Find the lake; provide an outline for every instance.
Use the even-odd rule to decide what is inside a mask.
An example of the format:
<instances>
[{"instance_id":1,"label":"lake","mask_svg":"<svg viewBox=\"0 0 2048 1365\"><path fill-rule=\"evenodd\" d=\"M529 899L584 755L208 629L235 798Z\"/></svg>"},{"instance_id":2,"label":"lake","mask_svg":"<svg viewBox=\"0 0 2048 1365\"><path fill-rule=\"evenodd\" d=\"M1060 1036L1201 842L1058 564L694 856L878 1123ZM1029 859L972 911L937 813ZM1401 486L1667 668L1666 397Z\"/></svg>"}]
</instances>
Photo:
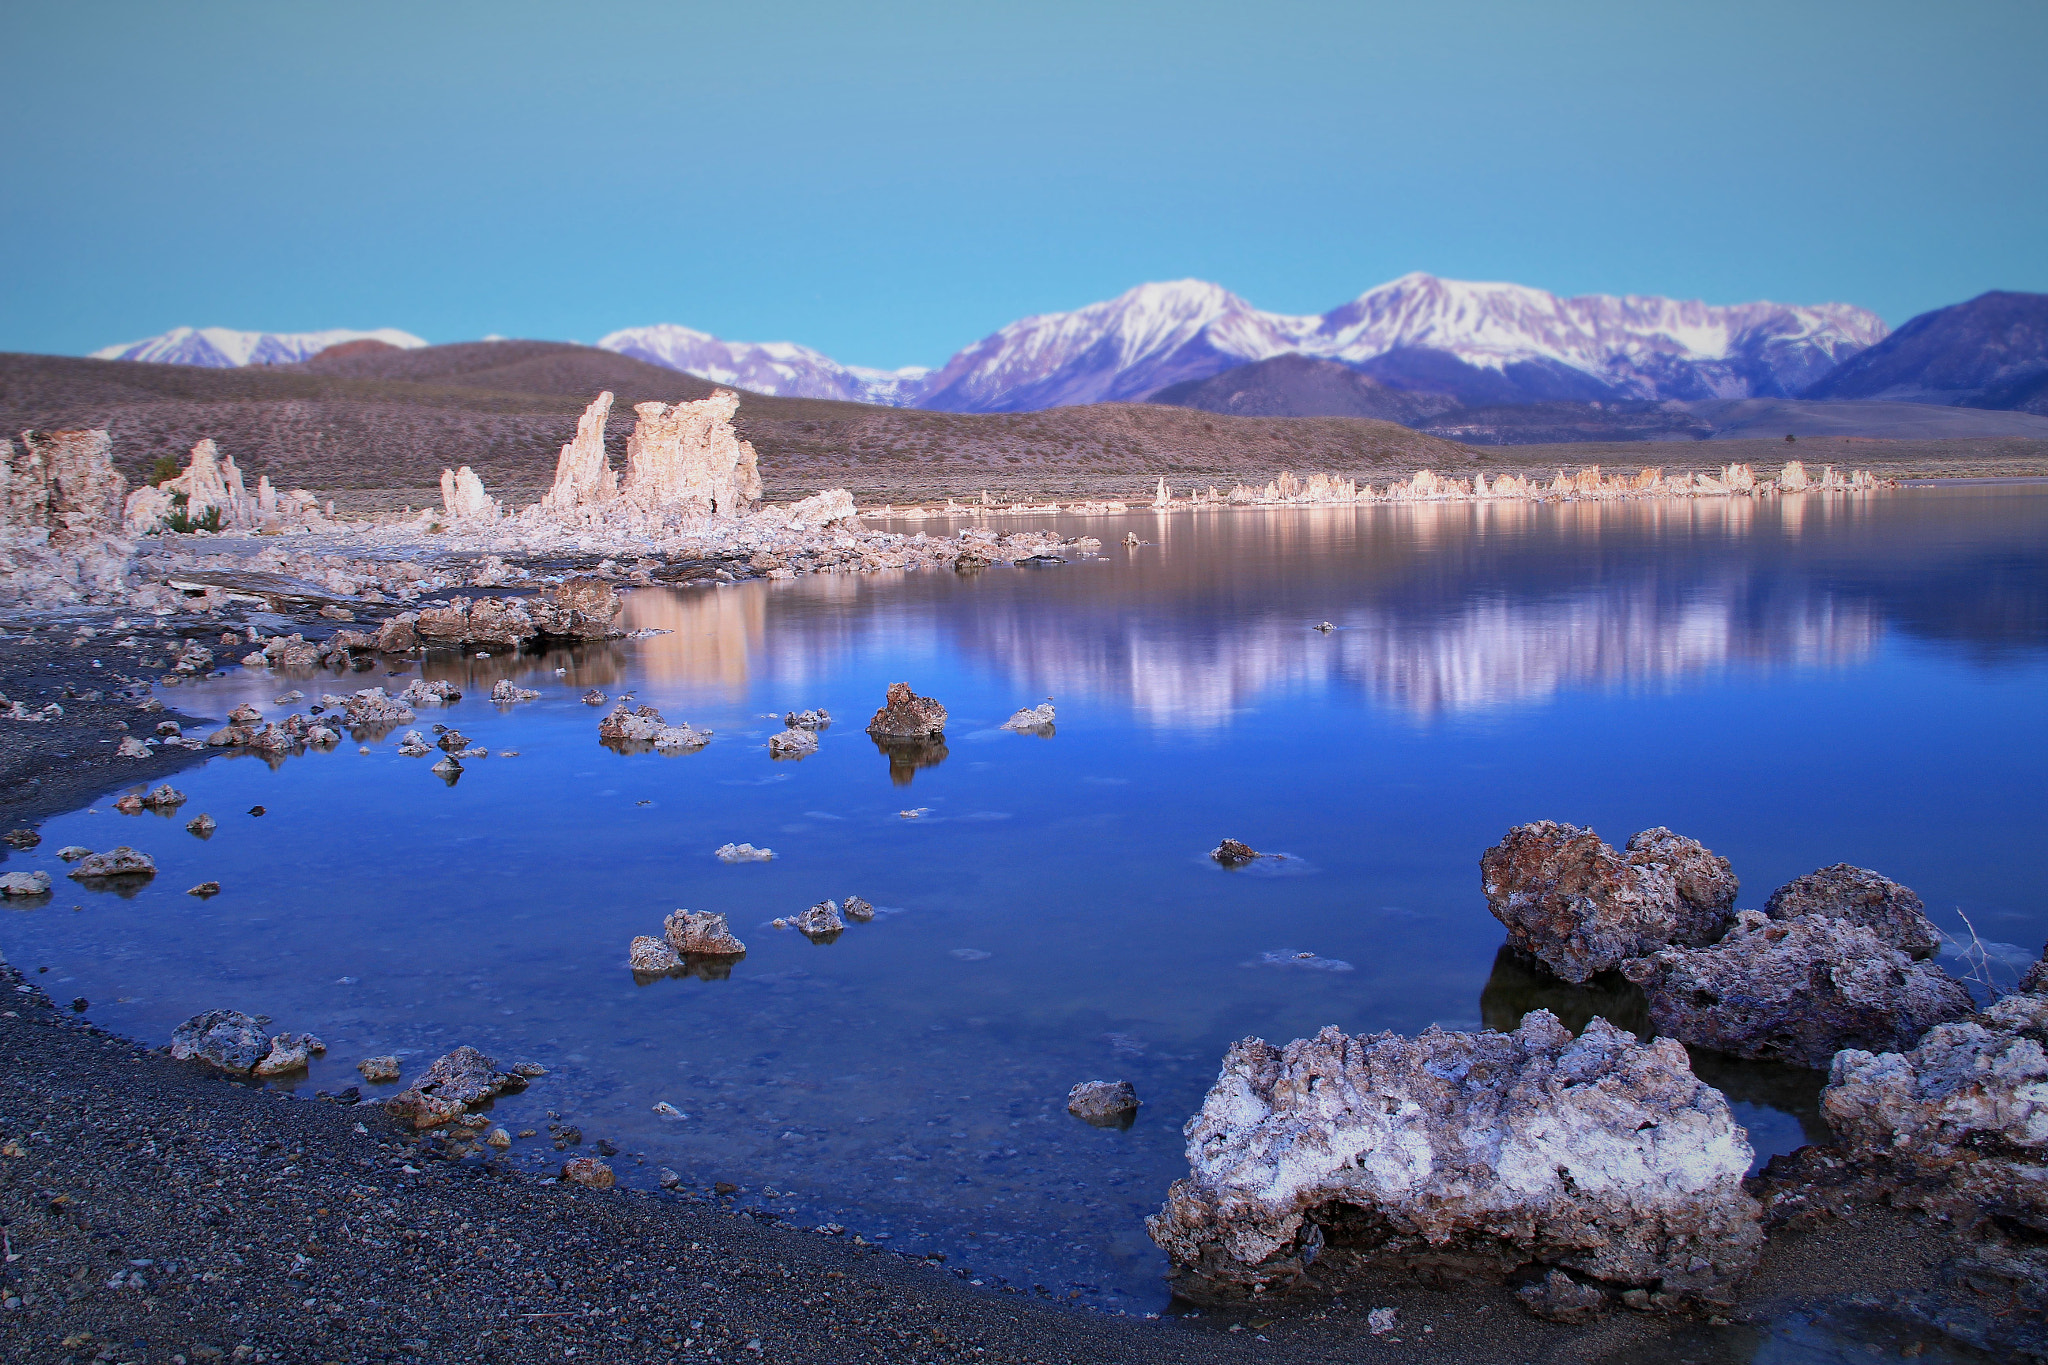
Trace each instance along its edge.
<instances>
[{"instance_id":1,"label":"lake","mask_svg":"<svg viewBox=\"0 0 2048 1365\"><path fill-rule=\"evenodd\" d=\"M157 1043L196 1011L237 1007L328 1043L301 1088L344 1089L361 1057L396 1052L411 1074L459 1042L550 1073L496 1108L522 1169L554 1168L549 1115L617 1144L620 1180L651 1187L665 1165L698 1191L729 1181L739 1203L950 1259L980 1280L1131 1313L1164 1309L1163 1260L1141 1227L1185 1165L1180 1132L1237 1037L1512 1025L1528 1007L1625 1016L1640 1003L1560 986L1509 959L1479 890L1478 856L1513 824L1545 817L1593 826L1612 843L1663 824L1732 858L1749 908L1794 875L1843 860L1915 887L1944 931L1981 940L2008 980L2048 935L2048 486L1962 484L1861 496L1255 509L1057 519L1063 534L1100 537L1104 554L1059 566L635 590L624 624L671 633L503 658L444 653L352 674L285 677L246 670L160 694L185 711L218 716L245 700L282 719L272 697L446 677L466 695L390 733L283 760L220 756L174 780L191 799L168 819L98 807L45 821L41 847L10 862L59 877L49 903L0 915L0 949L63 1000L82 995L102 1026ZM1766 1156L1820 1135L1817 1074L1699 1058ZM634 979L625 950L677 907L724 912L749 951L726 978ZM717 733L699 753L620 753L599 744L592 686ZM916 755L884 752L862 729L896 680L949 708L945 745ZM162 872L127 897L64 882L56 848L143 848ZM395 745L438 720L493 750L449 785ZM1127 1078L1144 1102L1128 1130L1093 1128L1064 1112L1070 1085ZM854 893L878 906L877 919L817 945L770 921ZM815 756L778 762L766 750L785 710L831 710ZM1228 871L1206 855L1226 835L1287 856ZM1050 737L997 729L1014 710L1051 698L1058 716ZM772 862L727 865L712 851L736 840L774 848ZM500 708L486 694L508 676L542 699ZM201 810L220 823L205 841L182 827Z\"/></svg>"}]
</instances>

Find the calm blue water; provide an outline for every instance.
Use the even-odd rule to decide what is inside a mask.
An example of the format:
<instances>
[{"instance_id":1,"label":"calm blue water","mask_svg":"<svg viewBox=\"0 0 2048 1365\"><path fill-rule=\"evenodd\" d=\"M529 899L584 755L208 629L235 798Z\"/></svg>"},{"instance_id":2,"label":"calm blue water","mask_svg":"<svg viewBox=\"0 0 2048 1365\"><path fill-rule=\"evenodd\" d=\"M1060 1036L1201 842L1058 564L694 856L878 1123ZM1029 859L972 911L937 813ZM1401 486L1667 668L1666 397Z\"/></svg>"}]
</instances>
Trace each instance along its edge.
<instances>
[{"instance_id":1,"label":"calm blue water","mask_svg":"<svg viewBox=\"0 0 2048 1365\"><path fill-rule=\"evenodd\" d=\"M1795 874L1842 860L1874 867L1917 888L1944 929L1971 924L2013 968L2041 951L2048 879L2048 489L2008 486L1908 490L1869 498L1600 505L1300 509L1074 519L1109 555L1052 569L805 579L634 593L626 624L674 634L515 659L429 658L424 669L466 689L438 718L496 751L448 787L385 737L283 762L220 757L176 780L192 799L171 821L98 808L47 821L40 849L9 862L59 875L51 903L0 917L0 948L105 1025L156 1042L194 1011L229 1005L322 1035L331 1049L304 1085L340 1090L362 1056L398 1051L415 1068L462 1041L552 1073L496 1111L507 1127L545 1129L549 1111L621 1146L620 1178L651 1186L658 1167L742 1186L741 1201L951 1257L980 1276L1137 1312L1162 1306L1162 1262L1140 1225L1185 1166L1180 1133L1232 1039L1510 1022L1527 1007L1606 1008L1495 962L1503 934L1478 893L1477 857L1512 824L1544 816L1592 825L1612 841L1663 823L1733 858L1750 906ZM724 911L751 951L726 980L633 980L625 945L678 907ZM1713 1069L1765 1154L1816 1134L1811 1075L1728 1065ZM861 730L888 684L901 679L951 710L943 760L898 772ZM621 756L598 744L591 685L717 733L699 754ZM132 898L76 890L53 851L69 843L145 848L163 872ZM237 674L169 697L212 715L280 693L406 682L377 672L336 679ZM1093 1078L1132 1080L1146 1104L1129 1132L1097 1130L1065 1115L1066 1089ZM767 922L852 892L886 912L821 946ZM822 705L839 718L814 758L770 761L771 713ZM1233 874L1204 856L1226 834L1290 858ZM997 731L1011 711L1052 696L1059 714L1051 739ZM774 847L771 864L726 866L711 854L729 840ZM545 695L502 711L483 697L505 675ZM544 1137L517 1143L513 1160L538 1169L561 1161ZM202 809L221 822L208 842L182 829ZM208 902L183 893L205 878L225 888Z\"/></svg>"}]
</instances>

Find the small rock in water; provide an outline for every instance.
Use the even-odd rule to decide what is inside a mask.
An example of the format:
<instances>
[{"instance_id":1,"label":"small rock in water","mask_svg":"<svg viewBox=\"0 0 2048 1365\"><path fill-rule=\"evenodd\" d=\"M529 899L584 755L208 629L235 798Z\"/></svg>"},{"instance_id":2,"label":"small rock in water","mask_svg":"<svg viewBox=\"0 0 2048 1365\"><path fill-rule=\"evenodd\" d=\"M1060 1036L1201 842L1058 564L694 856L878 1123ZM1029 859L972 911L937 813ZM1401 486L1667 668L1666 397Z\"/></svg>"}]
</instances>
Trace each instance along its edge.
<instances>
[{"instance_id":1,"label":"small rock in water","mask_svg":"<svg viewBox=\"0 0 2048 1365\"><path fill-rule=\"evenodd\" d=\"M452 784L463 772L462 764L452 755L446 755L433 765L430 771Z\"/></svg>"},{"instance_id":2,"label":"small rock in water","mask_svg":"<svg viewBox=\"0 0 2048 1365\"><path fill-rule=\"evenodd\" d=\"M715 850L715 856L726 863L755 862L771 861L775 856L774 850L767 848L757 848L750 843L728 843Z\"/></svg>"},{"instance_id":3,"label":"small rock in water","mask_svg":"<svg viewBox=\"0 0 2048 1365\"><path fill-rule=\"evenodd\" d=\"M819 743L816 733L809 729L791 728L769 738L768 749L772 759L801 759L817 752Z\"/></svg>"},{"instance_id":4,"label":"small rock in water","mask_svg":"<svg viewBox=\"0 0 2048 1365\"><path fill-rule=\"evenodd\" d=\"M470 740L459 731L452 729L447 729L441 733L438 744L443 751L453 754L458 753L470 747Z\"/></svg>"},{"instance_id":5,"label":"small rock in water","mask_svg":"<svg viewBox=\"0 0 2048 1365\"><path fill-rule=\"evenodd\" d=\"M304 700L304 693L296 688L274 698L274 704L281 706L295 704Z\"/></svg>"},{"instance_id":6,"label":"small rock in water","mask_svg":"<svg viewBox=\"0 0 2048 1365\"><path fill-rule=\"evenodd\" d=\"M665 1166L658 1168L658 1182L661 1188L666 1189L678 1188L682 1183L682 1177L672 1169Z\"/></svg>"},{"instance_id":7,"label":"small rock in water","mask_svg":"<svg viewBox=\"0 0 2048 1365\"><path fill-rule=\"evenodd\" d=\"M283 1075L308 1068L311 1054L326 1052L325 1045L317 1038L308 1034L283 1034L272 1037L269 1053L253 1067L255 1074L263 1076Z\"/></svg>"},{"instance_id":8,"label":"small rock in water","mask_svg":"<svg viewBox=\"0 0 2048 1365\"><path fill-rule=\"evenodd\" d=\"M483 1141L486 1145L501 1151L510 1147L512 1143L512 1136L503 1126L493 1128L484 1136Z\"/></svg>"},{"instance_id":9,"label":"small rock in water","mask_svg":"<svg viewBox=\"0 0 2048 1365\"><path fill-rule=\"evenodd\" d=\"M814 941L827 941L838 936L846 927L844 920L839 916L837 903L828 899L792 918L791 922L794 927Z\"/></svg>"},{"instance_id":10,"label":"small rock in water","mask_svg":"<svg viewBox=\"0 0 2048 1365\"><path fill-rule=\"evenodd\" d=\"M663 939L642 935L632 939L629 948L629 967L633 972L645 974L664 974L680 966L680 958L676 949Z\"/></svg>"},{"instance_id":11,"label":"small rock in water","mask_svg":"<svg viewBox=\"0 0 2048 1365\"><path fill-rule=\"evenodd\" d=\"M535 700L541 696L540 691L518 687L507 679L500 679L492 688L490 699L493 703L506 704Z\"/></svg>"},{"instance_id":12,"label":"small rock in water","mask_svg":"<svg viewBox=\"0 0 2048 1365\"><path fill-rule=\"evenodd\" d=\"M75 862L83 858L91 856L92 850L80 845L69 845L58 850L57 856L67 863ZM198 822L188 822L188 828ZM201 819L207 818L202 815Z\"/></svg>"},{"instance_id":13,"label":"small rock in water","mask_svg":"<svg viewBox=\"0 0 2048 1365\"><path fill-rule=\"evenodd\" d=\"M357 1068L366 1080L375 1083L393 1082L399 1079L401 1072L400 1064L396 1056L382 1056L361 1059L357 1064Z\"/></svg>"},{"instance_id":14,"label":"small rock in water","mask_svg":"<svg viewBox=\"0 0 2048 1365\"><path fill-rule=\"evenodd\" d=\"M266 814L266 808L260 804L251 807L247 813L253 817L260 817Z\"/></svg>"},{"instance_id":15,"label":"small rock in water","mask_svg":"<svg viewBox=\"0 0 2048 1365\"><path fill-rule=\"evenodd\" d=\"M272 1051L271 1040L257 1019L236 1010L217 1009L193 1016L175 1030L170 1041L170 1055L176 1060L196 1060L233 1074L247 1074Z\"/></svg>"},{"instance_id":16,"label":"small rock in water","mask_svg":"<svg viewBox=\"0 0 2048 1365\"><path fill-rule=\"evenodd\" d=\"M845 918L851 921L863 923L871 922L874 918L874 908L869 902L857 896L847 896L841 907L841 911Z\"/></svg>"},{"instance_id":17,"label":"small rock in water","mask_svg":"<svg viewBox=\"0 0 2048 1365\"><path fill-rule=\"evenodd\" d=\"M1050 734L1054 728L1055 708L1049 699L1035 707L1019 709L1000 728L1021 733Z\"/></svg>"},{"instance_id":18,"label":"small rock in water","mask_svg":"<svg viewBox=\"0 0 2048 1365\"><path fill-rule=\"evenodd\" d=\"M211 835L217 827L217 823L209 814L202 812L187 823L185 827L192 834L203 839Z\"/></svg>"},{"instance_id":19,"label":"small rock in water","mask_svg":"<svg viewBox=\"0 0 2048 1365\"><path fill-rule=\"evenodd\" d=\"M1313 627L1316 631L1327 634L1333 632L1335 628L1332 623L1326 620Z\"/></svg>"},{"instance_id":20,"label":"small rock in water","mask_svg":"<svg viewBox=\"0 0 2048 1365\"><path fill-rule=\"evenodd\" d=\"M829 728L831 721L830 713L823 707L785 713L784 724L790 729L819 730Z\"/></svg>"},{"instance_id":21,"label":"small rock in water","mask_svg":"<svg viewBox=\"0 0 2048 1365\"><path fill-rule=\"evenodd\" d=\"M73 879L83 881L119 878L142 878L153 877L157 870L153 861L148 855L126 846L119 846L109 852L93 854L81 860L68 875Z\"/></svg>"},{"instance_id":22,"label":"small rock in water","mask_svg":"<svg viewBox=\"0 0 2048 1365\"><path fill-rule=\"evenodd\" d=\"M1133 1085L1127 1081L1089 1081L1076 1084L1070 1091L1067 1105L1069 1113L1097 1126L1128 1126L1140 1104Z\"/></svg>"},{"instance_id":23,"label":"small rock in water","mask_svg":"<svg viewBox=\"0 0 2048 1365\"><path fill-rule=\"evenodd\" d=\"M1233 838L1225 838L1209 855L1217 862L1228 867L1241 866L1249 863L1262 856L1247 844Z\"/></svg>"},{"instance_id":24,"label":"small rock in water","mask_svg":"<svg viewBox=\"0 0 2048 1365\"><path fill-rule=\"evenodd\" d=\"M408 730L397 747L400 754L411 757L424 756L430 752L430 747L423 736L416 730Z\"/></svg>"},{"instance_id":25,"label":"small rock in water","mask_svg":"<svg viewBox=\"0 0 2048 1365\"><path fill-rule=\"evenodd\" d=\"M12 872L0 875L0 894L9 897L29 897L47 894L52 884L50 873L40 870L26 872Z\"/></svg>"},{"instance_id":26,"label":"small rock in water","mask_svg":"<svg viewBox=\"0 0 2048 1365\"><path fill-rule=\"evenodd\" d=\"M666 1101L659 1101L652 1106L652 1112L663 1118L678 1120L688 1118L685 1114L672 1104Z\"/></svg>"},{"instance_id":27,"label":"small rock in water","mask_svg":"<svg viewBox=\"0 0 2048 1365\"><path fill-rule=\"evenodd\" d=\"M220 883L216 881L205 881L190 888L186 894L202 898L209 898L220 893L221 889Z\"/></svg>"},{"instance_id":28,"label":"small rock in water","mask_svg":"<svg viewBox=\"0 0 2048 1365\"><path fill-rule=\"evenodd\" d=\"M934 699L916 696L907 683L898 682L889 686L885 704L873 717L868 727L868 733L886 738L930 738L942 735L947 721L946 708Z\"/></svg>"},{"instance_id":29,"label":"small rock in water","mask_svg":"<svg viewBox=\"0 0 2048 1365\"><path fill-rule=\"evenodd\" d=\"M725 915L714 912L693 912L679 908L668 917L664 926L664 936L677 953L687 956L735 957L746 954L745 945L731 934Z\"/></svg>"},{"instance_id":30,"label":"small rock in water","mask_svg":"<svg viewBox=\"0 0 2048 1365\"><path fill-rule=\"evenodd\" d=\"M596 688L591 688L583 694L581 699L585 704L593 706L602 706L608 699L607 695L602 691Z\"/></svg>"},{"instance_id":31,"label":"small rock in water","mask_svg":"<svg viewBox=\"0 0 2048 1365\"><path fill-rule=\"evenodd\" d=\"M23 828L10 831L0 838L10 847L20 850L34 848L40 844L42 838L36 830Z\"/></svg>"}]
</instances>

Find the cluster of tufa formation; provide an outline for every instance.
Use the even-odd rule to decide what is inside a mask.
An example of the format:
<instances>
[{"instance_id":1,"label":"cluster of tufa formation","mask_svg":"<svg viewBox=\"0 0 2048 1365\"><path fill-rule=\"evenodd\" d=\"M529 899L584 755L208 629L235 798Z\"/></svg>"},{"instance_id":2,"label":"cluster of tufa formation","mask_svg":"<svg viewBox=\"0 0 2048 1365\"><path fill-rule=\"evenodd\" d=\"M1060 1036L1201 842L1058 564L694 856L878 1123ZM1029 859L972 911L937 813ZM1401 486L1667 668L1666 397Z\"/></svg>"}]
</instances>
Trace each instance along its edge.
<instances>
[{"instance_id":1,"label":"cluster of tufa formation","mask_svg":"<svg viewBox=\"0 0 2048 1365\"><path fill-rule=\"evenodd\" d=\"M243 474L231 455L223 458L212 438L193 446L185 471L176 477L136 489L126 497L123 518L128 535L139 536L167 531L218 531L232 529L275 532L287 527L318 527L327 525L332 514L331 502L324 516L317 495L303 488L281 493L262 475L253 496L247 491Z\"/></svg>"},{"instance_id":2,"label":"cluster of tufa formation","mask_svg":"<svg viewBox=\"0 0 2048 1365\"><path fill-rule=\"evenodd\" d=\"M1187 1125L1190 1176L1176 1183L1147 1230L1172 1259L1175 1291L1204 1302L1304 1290L1339 1291L1380 1269L1404 1268L1430 1275L1507 1279L1533 1266L1553 1269L1598 1298L1663 1309L1726 1304L1762 1249L1761 1210L1741 1184L1754 1154L1721 1093L1694 1078L1684 1049L1669 1039L1646 1044L1598 1019L1577 1039L1547 1011L1536 1011L1513 1032L1347 1035L1333 1027L1279 1049L1255 1037L1233 1046L1199 1114Z\"/></svg>"},{"instance_id":3,"label":"cluster of tufa formation","mask_svg":"<svg viewBox=\"0 0 2048 1365\"><path fill-rule=\"evenodd\" d=\"M697 958L719 960L729 967L730 961L744 956L747 951L744 944L733 935L724 914L677 909L666 918L663 938L636 936L629 946L628 966L638 976L652 977L687 970Z\"/></svg>"},{"instance_id":4,"label":"cluster of tufa formation","mask_svg":"<svg viewBox=\"0 0 2048 1365\"><path fill-rule=\"evenodd\" d=\"M192 1017L175 1029L168 1048L173 1059L197 1061L231 1075L279 1076L306 1070L312 1056L326 1052L325 1044L309 1034L268 1034L266 1027L270 1020L233 1010L217 1009Z\"/></svg>"},{"instance_id":5,"label":"cluster of tufa formation","mask_svg":"<svg viewBox=\"0 0 2048 1365\"><path fill-rule=\"evenodd\" d=\"M1315 473L1304 479L1284 470L1264 486L1239 484L1228 490L1191 490L1185 499L1176 500L1163 475L1159 480L1151 507L1159 511L1181 506L1230 505L1301 505L1508 500L1610 500L1660 496L1704 497L1753 496L1806 492L1865 493L1890 485L1865 471L1841 471L1829 464L1816 476L1798 460L1788 461L1776 477L1759 476L1750 464L1728 464L1716 473L1666 474L1662 468L1642 468L1634 473L1608 473L1595 464L1567 474L1561 468L1552 479L1503 473L1490 481L1483 473L1464 478L1422 470L1405 481L1392 482L1380 489L1334 474Z\"/></svg>"},{"instance_id":6,"label":"cluster of tufa formation","mask_svg":"<svg viewBox=\"0 0 2048 1365\"><path fill-rule=\"evenodd\" d=\"M544 1067L524 1062L501 1072L492 1058L465 1044L442 1056L404 1091L384 1101L387 1111L421 1131L455 1122L499 1095L524 1091L532 1079L546 1074Z\"/></svg>"}]
</instances>

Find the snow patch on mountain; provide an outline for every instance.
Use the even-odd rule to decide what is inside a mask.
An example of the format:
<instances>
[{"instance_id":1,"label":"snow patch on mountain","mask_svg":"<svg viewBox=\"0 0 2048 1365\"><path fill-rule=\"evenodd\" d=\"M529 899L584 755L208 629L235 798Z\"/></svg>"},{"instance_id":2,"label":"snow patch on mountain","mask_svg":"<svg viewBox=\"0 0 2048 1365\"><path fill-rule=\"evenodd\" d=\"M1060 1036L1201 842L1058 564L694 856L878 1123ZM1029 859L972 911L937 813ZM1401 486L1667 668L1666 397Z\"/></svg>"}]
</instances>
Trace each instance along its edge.
<instances>
[{"instance_id":1,"label":"snow patch on mountain","mask_svg":"<svg viewBox=\"0 0 2048 1365\"><path fill-rule=\"evenodd\" d=\"M889 371L845 365L809 348L789 342L732 342L677 324L663 323L614 331L597 341L601 348L712 381L774 396L833 399L897 406L913 406L929 370L926 366Z\"/></svg>"},{"instance_id":2,"label":"snow patch on mountain","mask_svg":"<svg viewBox=\"0 0 2048 1365\"><path fill-rule=\"evenodd\" d=\"M372 330L335 329L298 333L247 331L215 327L202 328L178 327L160 335L93 351L91 358L227 368L259 364L297 363L335 345L358 340L375 340L404 350L427 346L425 339L391 327Z\"/></svg>"}]
</instances>

